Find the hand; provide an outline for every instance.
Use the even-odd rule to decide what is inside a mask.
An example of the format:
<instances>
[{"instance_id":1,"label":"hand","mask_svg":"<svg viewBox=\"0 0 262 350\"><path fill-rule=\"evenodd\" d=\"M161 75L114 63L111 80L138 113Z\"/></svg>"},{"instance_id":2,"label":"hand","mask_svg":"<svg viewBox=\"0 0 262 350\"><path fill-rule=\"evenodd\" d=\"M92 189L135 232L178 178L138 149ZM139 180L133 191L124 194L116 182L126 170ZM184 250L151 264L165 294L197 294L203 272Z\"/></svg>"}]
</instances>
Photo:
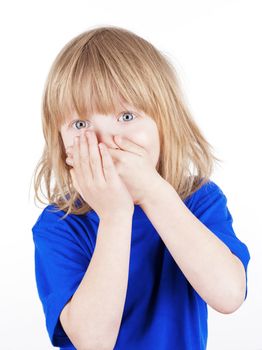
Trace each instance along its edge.
<instances>
[{"instance_id":1,"label":"hand","mask_svg":"<svg viewBox=\"0 0 262 350\"><path fill-rule=\"evenodd\" d=\"M67 163L73 166L70 172L74 186L83 198L98 215L100 217L106 217L120 213L129 213L134 211L134 204L132 198L124 184L117 173L112 159L107 147L103 143L103 148L99 150L97 139L95 133L91 132L87 132L86 134L82 133L80 137L78 136L74 139L73 152L73 158L69 161L67 158Z\"/></svg>"},{"instance_id":2,"label":"hand","mask_svg":"<svg viewBox=\"0 0 262 350\"><path fill-rule=\"evenodd\" d=\"M116 164L116 170L123 181L132 197L135 204L141 204L146 199L148 195L158 187L163 179L157 171L151 159L145 149L130 140L126 138L120 138L116 136L114 140L120 149L115 149L109 148L108 150Z\"/></svg>"}]
</instances>

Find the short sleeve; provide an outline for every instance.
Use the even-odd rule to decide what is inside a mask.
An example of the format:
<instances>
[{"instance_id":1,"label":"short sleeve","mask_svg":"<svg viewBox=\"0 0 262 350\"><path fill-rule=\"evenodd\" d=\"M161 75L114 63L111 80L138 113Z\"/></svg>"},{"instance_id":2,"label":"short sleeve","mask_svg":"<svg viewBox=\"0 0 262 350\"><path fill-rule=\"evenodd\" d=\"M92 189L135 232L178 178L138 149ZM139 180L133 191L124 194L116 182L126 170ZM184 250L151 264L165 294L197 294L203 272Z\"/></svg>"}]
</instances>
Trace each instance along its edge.
<instances>
[{"instance_id":1,"label":"short sleeve","mask_svg":"<svg viewBox=\"0 0 262 350\"><path fill-rule=\"evenodd\" d=\"M35 248L35 275L38 293L41 301L45 316L47 329L49 337L53 346L59 346L64 347L73 345L66 333L64 331L59 319L60 314L63 308L76 291L83 278L91 259L93 248L93 244L88 241L88 235L83 225L68 216L64 219L60 220L61 215L56 213L51 213L44 210L32 229Z\"/></svg>"},{"instance_id":2,"label":"short sleeve","mask_svg":"<svg viewBox=\"0 0 262 350\"><path fill-rule=\"evenodd\" d=\"M245 300L247 296L247 268L250 258L249 251L245 243L242 242L236 235L233 228L233 219L227 205L227 198L218 185L211 181L205 184L194 194L193 194L188 203L191 207L194 215L211 231L221 240L224 242L234 255L235 255L240 259L244 267L246 275L246 287Z\"/></svg>"}]
</instances>

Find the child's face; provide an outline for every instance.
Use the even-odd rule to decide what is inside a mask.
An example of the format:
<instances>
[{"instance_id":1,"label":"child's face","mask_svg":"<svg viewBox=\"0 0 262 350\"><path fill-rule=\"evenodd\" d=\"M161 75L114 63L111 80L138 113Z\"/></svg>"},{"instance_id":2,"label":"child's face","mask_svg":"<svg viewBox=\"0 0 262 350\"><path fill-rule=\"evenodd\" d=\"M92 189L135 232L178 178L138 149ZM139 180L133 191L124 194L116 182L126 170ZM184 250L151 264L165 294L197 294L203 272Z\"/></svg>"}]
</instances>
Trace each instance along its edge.
<instances>
[{"instance_id":1,"label":"child's face","mask_svg":"<svg viewBox=\"0 0 262 350\"><path fill-rule=\"evenodd\" d=\"M66 123L62 124L60 131L66 151L70 146L73 147L74 137L81 134L84 131L89 130L93 130L96 134L98 142L103 142L107 147L112 148L118 147L114 141L114 136L119 135L137 144L145 149L152 160L154 167L156 167L159 158L160 148L159 135L157 125L154 120L143 112L135 109L128 105L126 109L120 109L118 113L106 115L96 114L92 115L89 119L79 118L78 114L72 114Z\"/></svg>"}]
</instances>

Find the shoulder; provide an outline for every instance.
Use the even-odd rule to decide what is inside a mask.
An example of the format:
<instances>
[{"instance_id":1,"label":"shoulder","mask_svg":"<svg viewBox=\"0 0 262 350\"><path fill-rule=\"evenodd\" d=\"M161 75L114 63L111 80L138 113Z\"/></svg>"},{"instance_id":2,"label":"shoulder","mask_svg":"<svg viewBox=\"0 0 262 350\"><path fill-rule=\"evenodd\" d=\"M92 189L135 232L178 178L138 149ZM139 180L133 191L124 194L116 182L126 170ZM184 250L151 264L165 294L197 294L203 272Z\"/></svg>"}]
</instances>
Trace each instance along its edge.
<instances>
[{"instance_id":1,"label":"shoulder","mask_svg":"<svg viewBox=\"0 0 262 350\"><path fill-rule=\"evenodd\" d=\"M47 226L54 225L65 220L67 221L71 219L68 215L67 218L63 219L62 218L65 214L65 212L57 209L60 209L56 206L52 204L50 204L44 208L38 217L33 227L34 228L36 228L42 226Z\"/></svg>"},{"instance_id":2,"label":"shoulder","mask_svg":"<svg viewBox=\"0 0 262 350\"><path fill-rule=\"evenodd\" d=\"M65 252L68 248L72 254L72 251L78 254L83 254L89 257L92 255L96 239L96 227L86 215L82 215L70 214L63 218L66 213L58 208L57 206L50 204L43 209L32 228L33 239L36 245L39 249L52 251L59 252Z\"/></svg>"},{"instance_id":3,"label":"shoulder","mask_svg":"<svg viewBox=\"0 0 262 350\"><path fill-rule=\"evenodd\" d=\"M196 191L196 193L199 197L203 197L207 195L211 195L217 193L224 195L224 194L220 186L215 182L211 180L209 180L209 181L201 186L201 188Z\"/></svg>"},{"instance_id":4,"label":"shoulder","mask_svg":"<svg viewBox=\"0 0 262 350\"><path fill-rule=\"evenodd\" d=\"M32 229L33 234L42 234L51 236L54 235L58 236L58 232L60 233L62 232L64 236L80 235L86 233L83 231L86 231L84 223L84 218L83 220L84 215L80 215L70 214L65 217L66 212L61 210L54 204L50 204L43 209L33 226Z\"/></svg>"},{"instance_id":5,"label":"shoulder","mask_svg":"<svg viewBox=\"0 0 262 350\"><path fill-rule=\"evenodd\" d=\"M226 197L220 186L215 182L211 180L209 180L209 181L205 183L196 191L190 196L185 199L185 203L190 209L194 209L199 206L204 202L208 202L217 201L219 198L225 200L223 201L227 201Z\"/></svg>"}]
</instances>

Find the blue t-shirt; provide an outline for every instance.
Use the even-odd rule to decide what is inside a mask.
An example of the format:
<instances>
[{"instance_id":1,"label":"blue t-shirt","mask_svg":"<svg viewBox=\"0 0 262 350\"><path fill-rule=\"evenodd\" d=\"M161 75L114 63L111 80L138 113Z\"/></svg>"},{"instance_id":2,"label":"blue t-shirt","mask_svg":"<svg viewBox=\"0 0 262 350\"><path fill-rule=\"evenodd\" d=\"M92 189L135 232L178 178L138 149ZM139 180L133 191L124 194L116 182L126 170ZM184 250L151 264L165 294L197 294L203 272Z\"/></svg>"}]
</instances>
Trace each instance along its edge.
<instances>
[{"instance_id":1,"label":"blue t-shirt","mask_svg":"<svg viewBox=\"0 0 262 350\"><path fill-rule=\"evenodd\" d=\"M207 324L207 304L192 287L178 266L155 229L139 205L135 205L132 226L130 261L127 294L120 329L114 350L171 350L175 349L184 350L199 350L206 349L208 329ZM57 208L49 204L42 212L32 229L35 248L35 274L38 293L42 304L46 322L46 326L52 345L65 349L75 349L60 323L59 316L64 306L76 291L88 267L94 251L99 222L99 217L93 210L86 214L80 215L69 214L65 219L59 220L66 212L60 211L54 214L48 210ZM247 278L247 267L250 257L247 246L237 238L232 226L233 220L227 206L227 198L219 187L212 180L183 201L191 212L220 239L225 243L228 247L242 262L245 269Z\"/></svg>"}]
</instances>

